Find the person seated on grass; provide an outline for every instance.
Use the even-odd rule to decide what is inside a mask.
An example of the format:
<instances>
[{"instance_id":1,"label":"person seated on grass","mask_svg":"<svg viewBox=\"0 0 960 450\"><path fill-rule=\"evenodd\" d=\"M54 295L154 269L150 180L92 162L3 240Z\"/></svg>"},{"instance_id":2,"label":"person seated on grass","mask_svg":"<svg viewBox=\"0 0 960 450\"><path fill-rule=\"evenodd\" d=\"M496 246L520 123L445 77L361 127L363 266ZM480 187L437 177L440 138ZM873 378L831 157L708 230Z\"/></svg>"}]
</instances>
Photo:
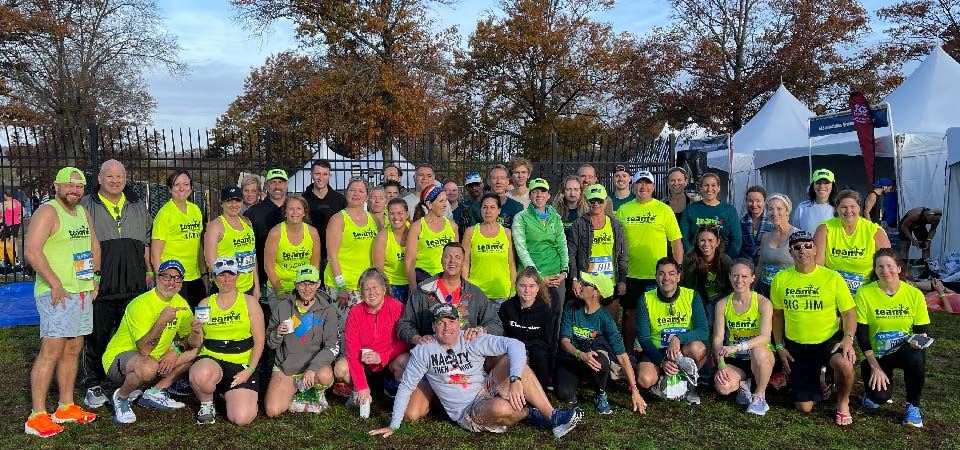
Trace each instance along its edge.
<instances>
[{"instance_id":1,"label":"person seated on grass","mask_svg":"<svg viewBox=\"0 0 960 450\"><path fill-rule=\"evenodd\" d=\"M376 268L369 268L360 275L358 285L361 291L362 303L351 308L347 315L344 333L345 348L343 358L337 361L335 371L338 378L353 386L350 404L370 405L373 397L369 382L374 381L383 385L383 393L390 398L394 397L409 356L409 346L397 336L396 325L404 311L404 304L387 294L389 286L383 272ZM368 414L361 414L365 419Z\"/></svg>"},{"instance_id":2,"label":"person seated on grass","mask_svg":"<svg viewBox=\"0 0 960 450\"><path fill-rule=\"evenodd\" d=\"M517 274L515 286L517 295L505 302L497 312L504 329L504 336L519 340L525 344L528 356L527 363L539 380L551 380L551 370L556 350L553 327L553 321L550 304L551 299L548 288L537 269L533 267L526 267Z\"/></svg>"},{"instance_id":3,"label":"person seated on grass","mask_svg":"<svg viewBox=\"0 0 960 450\"><path fill-rule=\"evenodd\" d=\"M595 406L599 414L611 414L612 410L606 392L606 386L612 375L611 371L620 371L612 364L611 356L616 355L619 366L623 368L631 395L633 411L645 414L646 405L637 388L634 370L615 322L606 309L601 306L601 301L611 299L614 294L614 284L612 279L603 272L596 274L583 270L576 281L580 287L577 298L565 307L561 328L560 352L557 358L557 368L554 380L557 397L562 401L573 404L577 403L576 390L582 378L590 379L595 392Z\"/></svg>"},{"instance_id":4,"label":"person seated on grass","mask_svg":"<svg viewBox=\"0 0 960 450\"><path fill-rule=\"evenodd\" d=\"M657 288L646 292L639 302L637 313L637 338L643 350L638 356L637 375L639 385L645 389L660 383L662 376L672 377L682 371L689 377L695 378L698 371L707 360L707 348L705 342L708 337L708 325L702 301L694 290L680 287L680 264L671 257L664 257L656 262L656 275ZM683 399L690 404L700 404L700 399L693 386L688 386ZM691 359L694 364L687 364Z\"/></svg>"},{"instance_id":5,"label":"person seated on grass","mask_svg":"<svg viewBox=\"0 0 960 450\"><path fill-rule=\"evenodd\" d=\"M861 377L864 383L863 405L870 410L876 410L892 398L893 369L902 369L906 391L906 399L904 425L921 428L923 424L920 403L926 372L925 368L926 350L917 342L909 338L914 334L926 336L929 330L930 319L923 295L918 289L900 280L902 267L895 251L889 248L877 250L874 256L874 271L870 279L876 280L859 289L855 300L857 315L857 340L865 359L861 363Z\"/></svg>"},{"instance_id":6,"label":"person seated on grass","mask_svg":"<svg viewBox=\"0 0 960 450\"><path fill-rule=\"evenodd\" d=\"M526 364L526 351L522 341L489 334L480 334L469 340L461 327L459 310L451 304L437 304L432 310L434 337L430 340L413 348L394 403L390 426L370 431L370 435L391 436L400 426L404 418L415 420L420 417L411 417L407 408L417 384L429 383L450 418L469 431L503 433L510 426L522 421L552 430L554 436L560 438L576 427L583 415L579 408L563 410L552 407L535 375ZM488 374L483 369L486 356L504 356Z\"/></svg>"},{"instance_id":7,"label":"person seated on grass","mask_svg":"<svg viewBox=\"0 0 960 450\"><path fill-rule=\"evenodd\" d=\"M315 266L308 264L297 269L294 290L279 301L271 317L266 333L266 345L276 352L271 378L267 389L264 408L268 417L275 417L288 410L292 412L323 412L329 407L323 392L333 384L333 364L339 352L338 343L339 337L336 307L328 295L320 289L320 272Z\"/></svg>"},{"instance_id":8,"label":"person seated on grass","mask_svg":"<svg viewBox=\"0 0 960 450\"><path fill-rule=\"evenodd\" d=\"M714 379L715 388L722 396L737 392L736 402L747 406L747 413L763 416L769 409L765 396L766 388L770 379L775 360L770 338L772 323L772 307L769 300L751 289L756 278L754 266L750 259L740 258L732 263L729 278L734 292L715 305L715 321L713 335L713 351L718 367Z\"/></svg>"},{"instance_id":9,"label":"person seated on grass","mask_svg":"<svg viewBox=\"0 0 960 450\"><path fill-rule=\"evenodd\" d=\"M776 273L771 285L771 300L774 311L772 333L776 350L788 379L795 408L804 413L812 411L815 403L829 398L833 392L828 380L831 376L835 382L837 397L835 423L840 426L850 426L853 421L849 407L849 396L854 380L854 365L856 358L853 343L856 330L856 314L854 302L844 278L839 273L816 264L817 247L811 234L801 229L790 236L790 249L796 266ZM827 373L821 381L821 370L828 365Z\"/></svg>"},{"instance_id":10,"label":"person seated on grass","mask_svg":"<svg viewBox=\"0 0 960 450\"><path fill-rule=\"evenodd\" d=\"M133 299L127 306L118 329L107 345L102 361L105 372L112 381L120 386L112 395L116 422L123 424L134 423L137 418L129 403L139 396L139 404L145 407L164 410L184 408L184 404L173 399L166 390L182 375L186 373L196 356L203 341L202 322L195 320L186 300L179 295L185 270L178 260L169 260L160 264L157 274L157 286ZM175 336L186 342L187 350L183 352L172 344ZM141 393L140 388L156 380L154 386Z\"/></svg>"},{"instance_id":11,"label":"person seated on grass","mask_svg":"<svg viewBox=\"0 0 960 450\"><path fill-rule=\"evenodd\" d=\"M200 404L196 422L202 425L215 423L216 410L213 400L222 398L225 403L228 420L237 425L247 425L256 418L258 407L258 397L261 383L256 368L264 347L264 318L258 300L237 290L238 265L235 259L228 257L220 257L213 263L218 292L201 301L197 308L208 308L209 320L204 323L203 330L204 338L203 347L189 372L190 383Z\"/></svg>"}]
</instances>

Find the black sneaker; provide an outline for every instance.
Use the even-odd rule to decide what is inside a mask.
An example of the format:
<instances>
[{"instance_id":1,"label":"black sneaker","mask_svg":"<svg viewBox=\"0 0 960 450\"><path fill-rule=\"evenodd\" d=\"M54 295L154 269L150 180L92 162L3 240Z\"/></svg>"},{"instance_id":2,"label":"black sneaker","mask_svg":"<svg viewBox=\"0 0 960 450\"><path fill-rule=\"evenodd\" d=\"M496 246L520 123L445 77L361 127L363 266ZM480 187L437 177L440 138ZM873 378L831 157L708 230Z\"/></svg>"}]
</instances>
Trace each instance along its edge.
<instances>
[{"instance_id":1,"label":"black sneaker","mask_svg":"<svg viewBox=\"0 0 960 450\"><path fill-rule=\"evenodd\" d=\"M399 387L399 382L392 378L387 377L383 384L383 391L386 396L392 399L395 398Z\"/></svg>"},{"instance_id":2,"label":"black sneaker","mask_svg":"<svg viewBox=\"0 0 960 450\"><path fill-rule=\"evenodd\" d=\"M173 385L165 390L170 394L178 396L193 396L194 392L191 386L187 377L182 377L172 384Z\"/></svg>"}]
</instances>

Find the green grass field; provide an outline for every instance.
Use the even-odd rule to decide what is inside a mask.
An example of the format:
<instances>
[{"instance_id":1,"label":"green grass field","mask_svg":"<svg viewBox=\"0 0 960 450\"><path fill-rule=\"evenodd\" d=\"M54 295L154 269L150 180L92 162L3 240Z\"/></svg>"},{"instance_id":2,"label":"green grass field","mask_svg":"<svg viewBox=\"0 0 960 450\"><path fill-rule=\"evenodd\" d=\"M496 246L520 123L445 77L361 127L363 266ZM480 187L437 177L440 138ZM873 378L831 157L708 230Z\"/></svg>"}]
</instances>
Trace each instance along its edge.
<instances>
[{"instance_id":1,"label":"green grass field","mask_svg":"<svg viewBox=\"0 0 960 450\"><path fill-rule=\"evenodd\" d=\"M747 416L731 397L721 398L701 388L702 405L694 406L654 399L646 392L649 410L643 417L627 411L629 399L622 384L611 389L612 416L599 416L586 403L583 423L560 442L546 431L519 424L504 435L468 434L435 410L430 417L415 424L405 424L397 435L387 439L369 437L365 432L389 423L389 404L375 402L373 416L367 421L358 420L355 410L346 409L341 398L331 397L332 410L322 415L288 413L276 419L259 418L252 425L241 428L227 423L221 413L215 426L201 427L195 424L196 402L188 402L188 408L177 412L158 412L135 406L138 422L124 426L114 423L110 406L101 407L99 420L89 425L69 425L63 434L44 440L23 434L23 422L29 412L29 371L39 345L36 326L0 330L0 379L4 380L0 395L0 407L3 411L1 448L17 449L38 448L234 449L371 448L524 449L528 448L631 449L723 448L734 449L959 449L956 423L960 410L957 392L960 381L960 317L934 314L933 335L938 339L928 352L928 372L923 405L925 429L919 430L902 427L903 399L902 379L898 371L894 403L869 414L859 404L864 385L858 380L852 397L854 425L844 429L833 424L833 404L822 404L807 416L791 410L785 392L769 391L771 410L765 417ZM580 394L581 399L593 398L589 389L584 387ZM51 395L47 405L55 405L55 395Z\"/></svg>"}]
</instances>

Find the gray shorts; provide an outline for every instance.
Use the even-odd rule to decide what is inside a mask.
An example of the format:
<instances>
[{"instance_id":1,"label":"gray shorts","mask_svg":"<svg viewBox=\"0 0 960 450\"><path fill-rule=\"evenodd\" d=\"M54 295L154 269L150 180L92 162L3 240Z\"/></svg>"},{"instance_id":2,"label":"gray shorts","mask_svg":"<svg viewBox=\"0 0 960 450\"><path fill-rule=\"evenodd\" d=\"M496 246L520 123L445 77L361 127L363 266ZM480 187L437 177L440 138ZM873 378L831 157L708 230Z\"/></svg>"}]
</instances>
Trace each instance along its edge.
<instances>
[{"instance_id":1,"label":"gray shorts","mask_svg":"<svg viewBox=\"0 0 960 450\"><path fill-rule=\"evenodd\" d=\"M59 305L54 308L51 304L52 292L47 292L35 297L36 306L40 317L40 338L48 337L57 338L71 338L88 335L92 332L93 324L93 313L91 291L73 294L69 292L63 306Z\"/></svg>"},{"instance_id":2,"label":"gray shorts","mask_svg":"<svg viewBox=\"0 0 960 450\"><path fill-rule=\"evenodd\" d=\"M127 370L126 366L130 360L139 354L139 351L131 350L118 354L111 363L106 373L110 380L119 385L123 385Z\"/></svg>"},{"instance_id":3,"label":"gray shorts","mask_svg":"<svg viewBox=\"0 0 960 450\"><path fill-rule=\"evenodd\" d=\"M498 386L494 383L489 390L485 388L480 390L469 406L463 411L461 416L457 422L461 427L471 432L480 432L503 433L507 431L507 427L500 425L489 425L482 423L482 419L478 415L478 410L484 403L492 400L499 396Z\"/></svg>"}]
</instances>

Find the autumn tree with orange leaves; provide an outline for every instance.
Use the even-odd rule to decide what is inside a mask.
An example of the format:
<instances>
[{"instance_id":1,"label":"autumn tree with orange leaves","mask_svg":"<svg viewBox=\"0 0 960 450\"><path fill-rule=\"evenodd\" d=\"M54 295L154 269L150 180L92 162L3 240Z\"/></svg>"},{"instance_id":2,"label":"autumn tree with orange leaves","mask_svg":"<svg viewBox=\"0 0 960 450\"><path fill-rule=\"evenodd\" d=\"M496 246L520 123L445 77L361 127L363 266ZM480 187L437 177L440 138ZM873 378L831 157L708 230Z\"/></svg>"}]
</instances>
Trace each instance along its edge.
<instances>
[{"instance_id":1,"label":"autumn tree with orange leaves","mask_svg":"<svg viewBox=\"0 0 960 450\"><path fill-rule=\"evenodd\" d=\"M942 46L946 52L956 60L960 60L960 0L907 0L879 9L877 13L879 17L892 23L893 26L885 30L888 37L887 45L903 51L906 58L918 59L928 54L931 48L938 45Z\"/></svg>"}]
</instances>

